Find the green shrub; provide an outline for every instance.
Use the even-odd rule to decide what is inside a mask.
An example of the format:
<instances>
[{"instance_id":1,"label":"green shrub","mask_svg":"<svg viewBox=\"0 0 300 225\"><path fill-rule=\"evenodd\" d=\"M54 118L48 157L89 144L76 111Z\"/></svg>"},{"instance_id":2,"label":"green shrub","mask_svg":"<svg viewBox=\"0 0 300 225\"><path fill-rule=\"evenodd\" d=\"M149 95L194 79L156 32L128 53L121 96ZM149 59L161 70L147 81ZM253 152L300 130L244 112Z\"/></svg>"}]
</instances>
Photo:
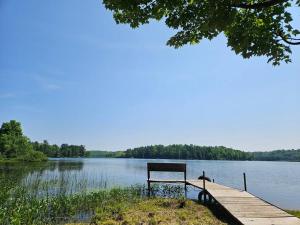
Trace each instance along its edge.
<instances>
[{"instance_id":1,"label":"green shrub","mask_svg":"<svg viewBox=\"0 0 300 225\"><path fill-rule=\"evenodd\" d=\"M19 161L34 162L48 161L47 160L47 159L46 155L41 152L35 151L31 150L33 151L29 151L24 154L19 156L16 158L18 162Z\"/></svg>"}]
</instances>

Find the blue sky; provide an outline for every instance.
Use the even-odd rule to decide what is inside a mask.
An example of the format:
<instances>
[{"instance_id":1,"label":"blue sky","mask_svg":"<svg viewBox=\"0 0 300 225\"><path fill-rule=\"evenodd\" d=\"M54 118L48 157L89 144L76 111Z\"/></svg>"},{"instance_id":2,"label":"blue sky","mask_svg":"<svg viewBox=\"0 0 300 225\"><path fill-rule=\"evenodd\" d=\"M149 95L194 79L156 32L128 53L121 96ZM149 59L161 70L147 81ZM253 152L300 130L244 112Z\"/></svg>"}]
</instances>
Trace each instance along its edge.
<instances>
[{"instance_id":1,"label":"blue sky","mask_svg":"<svg viewBox=\"0 0 300 225\"><path fill-rule=\"evenodd\" d=\"M174 32L161 23L154 22L135 30L130 29L127 25L116 25L110 12L105 10L100 0L54 0L50 1L30 0L25 1L13 0L1 0L0 8L0 122L16 119L22 123L25 134L33 140L41 141L46 139L51 143L61 143L84 144L89 149L116 150L143 145L176 143L206 145L222 145L250 151L286 148L300 148L300 65L299 61L300 47L293 48L293 63L274 67L266 62L264 57L245 60L233 53L226 45L226 41L222 35L212 41L203 41L200 45L187 46L176 50L165 45L166 41Z\"/></svg>"}]
</instances>

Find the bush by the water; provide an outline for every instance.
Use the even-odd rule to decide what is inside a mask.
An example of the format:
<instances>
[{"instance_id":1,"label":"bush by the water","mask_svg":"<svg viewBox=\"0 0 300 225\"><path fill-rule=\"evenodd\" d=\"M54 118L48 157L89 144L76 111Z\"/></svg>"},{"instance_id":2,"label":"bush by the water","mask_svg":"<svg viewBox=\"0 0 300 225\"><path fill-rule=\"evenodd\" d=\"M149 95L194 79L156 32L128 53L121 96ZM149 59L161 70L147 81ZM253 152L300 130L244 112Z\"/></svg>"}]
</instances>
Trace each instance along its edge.
<instances>
[{"instance_id":1,"label":"bush by the water","mask_svg":"<svg viewBox=\"0 0 300 225\"><path fill-rule=\"evenodd\" d=\"M24 154L19 156L16 158L18 161L35 162L43 161L47 161L47 159L48 159L46 155L41 152L35 151L31 150L33 151L29 151Z\"/></svg>"}]
</instances>

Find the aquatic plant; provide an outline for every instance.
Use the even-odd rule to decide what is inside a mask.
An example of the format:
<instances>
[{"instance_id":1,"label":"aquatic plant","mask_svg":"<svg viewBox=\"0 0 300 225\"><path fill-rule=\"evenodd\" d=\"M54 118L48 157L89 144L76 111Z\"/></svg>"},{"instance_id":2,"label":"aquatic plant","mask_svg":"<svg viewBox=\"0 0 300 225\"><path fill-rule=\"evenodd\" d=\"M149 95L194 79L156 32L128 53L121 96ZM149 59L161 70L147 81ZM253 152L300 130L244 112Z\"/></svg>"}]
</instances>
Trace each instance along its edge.
<instances>
[{"instance_id":1,"label":"aquatic plant","mask_svg":"<svg viewBox=\"0 0 300 225\"><path fill-rule=\"evenodd\" d=\"M78 178L71 173L64 173L64 180L59 176L52 175L52 177L48 177L44 180L39 172L34 172L21 181L12 179L0 179L0 185L2 189L0 193L0 224L6 225L33 224L56 224L74 221L82 221L89 220L96 215L105 214L112 212L121 210L127 204L132 204L141 200L147 195L147 191L144 185L137 185L125 188L117 187L110 189L106 189L106 183L98 183L99 187L94 189L87 189L87 181ZM165 197L178 197L183 196L183 188L181 187L164 185L160 186L154 184L151 191L153 195Z\"/></svg>"}]
</instances>

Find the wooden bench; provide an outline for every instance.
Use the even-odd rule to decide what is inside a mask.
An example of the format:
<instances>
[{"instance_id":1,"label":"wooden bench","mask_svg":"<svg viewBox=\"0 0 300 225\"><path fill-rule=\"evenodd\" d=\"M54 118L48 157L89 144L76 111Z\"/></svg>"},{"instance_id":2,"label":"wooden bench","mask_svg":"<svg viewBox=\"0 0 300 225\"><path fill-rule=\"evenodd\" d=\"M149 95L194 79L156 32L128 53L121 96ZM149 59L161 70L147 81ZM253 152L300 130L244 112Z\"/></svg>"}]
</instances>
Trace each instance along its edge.
<instances>
[{"instance_id":1,"label":"wooden bench","mask_svg":"<svg viewBox=\"0 0 300 225\"><path fill-rule=\"evenodd\" d=\"M147 171L148 177L147 181L148 187L148 196L150 196L150 193L151 183L182 183L184 184L185 192L186 194L186 164L184 163L147 163ZM160 180L156 179L154 180L150 178L151 172L151 171L156 172L180 172L184 173L184 179L182 180Z\"/></svg>"}]
</instances>

